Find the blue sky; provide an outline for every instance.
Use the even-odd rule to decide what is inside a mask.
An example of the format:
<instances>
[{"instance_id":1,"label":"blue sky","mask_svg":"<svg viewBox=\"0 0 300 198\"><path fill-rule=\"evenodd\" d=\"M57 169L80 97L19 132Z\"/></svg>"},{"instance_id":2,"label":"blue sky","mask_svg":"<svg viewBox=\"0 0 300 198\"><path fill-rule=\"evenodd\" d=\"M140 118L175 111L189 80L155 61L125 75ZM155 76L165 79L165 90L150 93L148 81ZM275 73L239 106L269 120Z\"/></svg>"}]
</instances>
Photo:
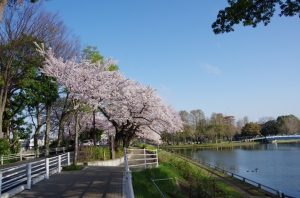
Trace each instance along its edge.
<instances>
[{"instance_id":1,"label":"blue sky","mask_svg":"<svg viewBox=\"0 0 300 198\"><path fill-rule=\"evenodd\" d=\"M289 18L281 17L276 13L269 25L265 27L261 24L256 28L236 26L234 32L228 34L215 35L210 26L215 20L219 10L228 5L226 0L219 1L205 0L201 1L189 0L140 1L136 0L123 1L119 0L84 1L80 0L52 0L44 3L46 9L54 12L59 11L61 17L74 34L80 36L83 48L88 45L97 46L101 54L119 61L120 70L127 77L135 80L145 85L150 85L157 89L158 94L169 104L174 106L178 110L186 110L201 109L208 118L213 112L235 116L236 120L248 116L249 120L255 122L260 117L275 117L292 114L300 118L300 94L299 90L300 58L300 22L298 17Z\"/></svg>"}]
</instances>

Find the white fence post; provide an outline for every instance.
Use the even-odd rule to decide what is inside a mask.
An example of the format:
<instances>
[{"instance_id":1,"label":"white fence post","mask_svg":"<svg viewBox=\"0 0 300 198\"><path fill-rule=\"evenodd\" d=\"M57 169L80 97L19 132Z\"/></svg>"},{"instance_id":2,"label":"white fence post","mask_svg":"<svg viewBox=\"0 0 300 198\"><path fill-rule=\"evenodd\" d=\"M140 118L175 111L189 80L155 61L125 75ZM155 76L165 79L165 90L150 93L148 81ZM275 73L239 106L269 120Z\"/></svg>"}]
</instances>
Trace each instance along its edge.
<instances>
[{"instance_id":1,"label":"white fence post","mask_svg":"<svg viewBox=\"0 0 300 198\"><path fill-rule=\"evenodd\" d=\"M132 184L132 177L130 169L129 171L128 159L127 150L128 149L124 148L124 157L125 173L125 188L126 198L134 198L134 194Z\"/></svg>"},{"instance_id":2,"label":"white fence post","mask_svg":"<svg viewBox=\"0 0 300 198\"><path fill-rule=\"evenodd\" d=\"M46 158L45 161L46 174L45 177L47 179L49 179L49 158Z\"/></svg>"},{"instance_id":3,"label":"white fence post","mask_svg":"<svg viewBox=\"0 0 300 198\"><path fill-rule=\"evenodd\" d=\"M69 167L70 163L70 152L68 152L67 155L67 164Z\"/></svg>"},{"instance_id":4,"label":"white fence post","mask_svg":"<svg viewBox=\"0 0 300 198\"><path fill-rule=\"evenodd\" d=\"M134 194L132 185L132 181L130 180L132 180L131 171L129 171L125 173L125 175L127 186L127 196L125 197L130 198L134 198Z\"/></svg>"},{"instance_id":5,"label":"white fence post","mask_svg":"<svg viewBox=\"0 0 300 198\"><path fill-rule=\"evenodd\" d=\"M156 148L156 162L157 160L156 167L160 166L158 164L158 150Z\"/></svg>"},{"instance_id":6,"label":"white fence post","mask_svg":"<svg viewBox=\"0 0 300 198\"><path fill-rule=\"evenodd\" d=\"M146 149L144 147L144 163L145 163L144 167L146 170L147 166L146 155Z\"/></svg>"},{"instance_id":7,"label":"white fence post","mask_svg":"<svg viewBox=\"0 0 300 198\"><path fill-rule=\"evenodd\" d=\"M3 165L3 156L1 156L1 165Z\"/></svg>"},{"instance_id":8,"label":"white fence post","mask_svg":"<svg viewBox=\"0 0 300 198\"><path fill-rule=\"evenodd\" d=\"M2 172L0 172L0 196L1 198L2 186Z\"/></svg>"},{"instance_id":9,"label":"white fence post","mask_svg":"<svg viewBox=\"0 0 300 198\"><path fill-rule=\"evenodd\" d=\"M22 161L22 147L20 150L20 161Z\"/></svg>"},{"instance_id":10,"label":"white fence post","mask_svg":"<svg viewBox=\"0 0 300 198\"><path fill-rule=\"evenodd\" d=\"M57 148L55 148L55 154L57 154Z\"/></svg>"},{"instance_id":11,"label":"white fence post","mask_svg":"<svg viewBox=\"0 0 300 198\"><path fill-rule=\"evenodd\" d=\"M61 171L61 155L59 155L58 158L58 173L62 172Z\"/></svg>"},{"instance_id":12,"label":"white fence post","mask_svg":"<svg viewBox=\"0 0 300 198\"><path fill-rule=\"evenodd\" d=\"M27 166L27 174L26 172L27 176L27 185L26 189L31 189L31 163L28 163Z\"/></svg>"},{"instance_id":13,"label":"white fence post","mask_svg":"<svg viewBox=\"0 0 300 198\"><path fill-rule=\"evenodd\" d=\"M63 147L63 153L65 153L65 147Z\"/></svg>"},{"instance_id":14,"label":"white fence post","mask_svg":"<svg viewBox=\"0 0 300 198\"><path fill-rule=\"evenodd\" d=\"M39 147L36 151L36 157L37 159L40 155Z\"/></svg>"},{"instance_id":15,"label":"white fence post","mask_svg":"<svg viewBox=\"0 0 300 198\"><path fill-rule=\"evenodd\" d=\"M124 162L125 168L124 166L126 172L127 171L129 170L128 163L127 152L125 146L124 149Z\"/></svg>"}]
</instances>

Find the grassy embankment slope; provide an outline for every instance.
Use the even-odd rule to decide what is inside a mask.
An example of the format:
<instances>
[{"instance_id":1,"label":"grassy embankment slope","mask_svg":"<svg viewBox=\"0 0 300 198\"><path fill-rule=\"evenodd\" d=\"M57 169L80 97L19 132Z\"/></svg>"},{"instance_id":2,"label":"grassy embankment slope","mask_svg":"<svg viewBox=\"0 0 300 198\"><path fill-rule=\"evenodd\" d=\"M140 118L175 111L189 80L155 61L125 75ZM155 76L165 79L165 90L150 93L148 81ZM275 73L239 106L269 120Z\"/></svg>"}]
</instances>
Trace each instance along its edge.
<instances>
[{"instance_id":1,"label":"grassy embankment slope","mask_svg":"<svg viewBox=\"0 0 300 198\"><path fill-rule=\"evenodd\" d=\"M151 179L158 179L173 178L169 180L156 181L156 184L166 197L188 197L192 194L198 196L204 196L205 193L219 197L237 197L260 196L264 196L265 193L258 191L256 188L220 172L200 164L194 165L195 162L187 159L181 159L175 155L161 150L159 153L159 168L149 169L137 172L133 172L133 185L136 198L160 197L159 191L157 189ZM176 182L176 178L181 179L179 180L187 183L179 187ZM249 143L243 143L240 145L249 145ZM189 187L190 184L195 187ZM210 144L211 147L214 144ZM213 146L217 147L219 146L215 145ZM168 148L172 148L169 145ZM191 145L190 147L195 145Z\"/></svg>"}]
</instances>

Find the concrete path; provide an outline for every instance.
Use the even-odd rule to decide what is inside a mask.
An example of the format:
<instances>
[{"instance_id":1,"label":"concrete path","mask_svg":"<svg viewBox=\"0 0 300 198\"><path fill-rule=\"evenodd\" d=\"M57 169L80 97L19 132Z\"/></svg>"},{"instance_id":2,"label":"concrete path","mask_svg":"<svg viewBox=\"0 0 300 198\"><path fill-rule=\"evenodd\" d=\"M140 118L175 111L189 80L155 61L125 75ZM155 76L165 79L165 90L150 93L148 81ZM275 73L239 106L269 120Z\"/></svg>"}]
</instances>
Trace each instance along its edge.
<instances>
[{"instance_id":1,"label":"concrete path","mask_svg":"<svg viewBox=\"0 0 300 198\"><path fill-rule=\"evenodd\" d=\"M124 186L123 178L124 170L124 162L120 166L86 166L83 170L77 171L64 171L50 176L49 179L45 179L31 186L31 190L25 190L13 196L15 198L61 198L59 197L78 198L120 198L125 197L125 193L123 192ZM28 160L0 166L0 170L1 169L35 161L43 158L35 158L37 159ZM143 154L143 149L139 149L133 152L136 154ZM135 170L140 169L144 169L143 165L142 167L131 168ZM142 158L139 156L133 156L131 159Z\"/></svg>"},{"instance_id":2,"label":"concrete path","mask_svg":"<svg viewBox=\"0 0 300 198\"><path fill-rule=\"evenodd\" d=\"M23 191L19 194L14 196L16 198L60 198L58 197L81 198L122 198L123 184L123 175L124 169L123 165L115 167L97 167L87 166L84 170L78 171L64 171L58 174L53 174L47 181L46 179L32 186L32 189Z\"/></svg>"}]
</instances>

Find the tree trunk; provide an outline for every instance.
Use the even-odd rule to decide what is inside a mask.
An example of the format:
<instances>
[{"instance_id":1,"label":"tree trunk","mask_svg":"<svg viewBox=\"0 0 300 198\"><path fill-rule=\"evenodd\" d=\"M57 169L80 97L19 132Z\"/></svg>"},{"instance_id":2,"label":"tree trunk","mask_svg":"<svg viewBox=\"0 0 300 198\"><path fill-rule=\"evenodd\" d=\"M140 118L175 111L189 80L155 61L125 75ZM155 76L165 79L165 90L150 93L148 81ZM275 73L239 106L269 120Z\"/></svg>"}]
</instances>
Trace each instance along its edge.
<instances>
[{"instance_id":1,"label":"tree trunk","mask_svg":"<svg viewBox=\"0 0 300 198\"><path fill-rule=\"evenodd\" d=\"M2 118L3 118L3 111L1 111L1 109L0 109L0 139L2 139L4 137L2 132L3 119ZM1 113L2 112L2 113Z\"/></svg>"},{"instance_id":2,"label":"tree trunk","mask_svg":"<svg viewBox=\"0 0 300 198\"><path fill-rule=\"evenodd\" d=\"M6 101L5 109L3 113L3 121L5 122L2 122L6 124L2 125L2 130L4 138L5 139L9 140L10 138L9 139L10 135L10 129L11 121L8 115L10 114L9 111L10 109L6 106L9 106L10 101L8 101L10 100Z\"/></svg>"},{"instance_id":3,"label":"tree trunk","mask_svg":"<svg viewBox=\"0 0 300 198\"><path fill-rule=\"evenodd\" d=\"M78 148L78 143L79 129L78 116L76 113L75 118L75 145L74 152L73 161L73 165L77 166L77 162Z\"/></svg>"},{"instance_id":4,"label":"tree trunk","mask_svg":"<svg viewBox=\"0 0 300 198\"><path fill-rule=\"evenodd\" d=\"M3 86L2 84L0 96L1 97L0 102L0 139L3 138L2 130L3 120L3 115L5 107L7 96L7 88L4 88L7 86L6 82ZM2 22L2 18L5 8L7 4L7 0L1 0L0 5L0 23ZM1 77L6 77L5 74L7 73L4 73L4 76Z\"/></svg>"},{"instance_id":5,"label":"tree trunk","mask_svg":"<svg viewBox=\"0 0 300 198\"><path fill-rule=\"evenodd\" d=\"M7 89L5 87L1 87L0 100L0 139L3 138L3 132L2 134L3 130L2 132L3 128L2 130L3 122L3 116L5 109L6 102L7 98ZM3 86L5 86L4 84Z\"/></svg>"},{"instance_id":6,"label":"tree trunk","mask_svg":"<svg viewBox=\"0 0 300 198\"><path fill-rule=\"evenodd\" d=\"M36 120L37 124L34 136L34 149L36 150L36 154L38 158L39 157L39 153L38 138L39 134L41 129L44 124L42 123L41 122L41 115L42 109L41 111L37 105L36 110Z\"/></svg>"},{"instance_id":7,"label":"tree trunk","mask_svg":"<svg viewBox=\"0 0 300 198\"><path fill-rule=\"evenodd\" d=\"M39 157L39 152L38 141L38 137L40 130L41 129L37 128L34 135L34 149L36 152L37 156L35 157Z\"/></svg>"},{"instance_id":8,"label":"tree trunk","mask_svg":"<svg viewBox=\"0 0 300 198\"><path fill-rule=\"evenodd\" d=\"M64 123L67 117L67 113L63 112L59 121L59 127L58 136L58 140L57 147L60 147L63 137L64 127Z\"/></svg>"},{"instance_id":9,"label":"tree trunk","mask_svg":"<svg viewBox=\"0 0 300 198\"><path fill-rule=\"evenodd\" d=\"M45 156L48 156L49 154L49 142L50 126L51 128L50 122L51 106L52 105L47 105L46 108L46 125L45 140L44 144L45 146L46 151Z\"/></svg>"},{"instance_id":10,"label":"tree trunk","mask_svg":"<svg viewBox=\"0 0 300 198\"><path fill-rule=\"evenodd\" d=\"M67 96L66 96L62 112L59 122L58 140L57 148L58 147L59 147L61 143L63 137L64 127L64 123L66 119L69 114L69 111L66 111L67 107L68 99L69 94L67 92Z\"/></svg>"},{"instance_id":11,"label":"tree trunk","mask_svg":"<svg viewBox=\"0 0 300 198\"><path fill-rule=\"evenodd\" d=\"M115 142L114 137L112 134L110 137L110 139L111 145L110 143L111 151L111 159L115 159L115 149L114 142L115 144L114 140Z\"/></svg>"},{"instance_id":12,"label":"tree trunk","mask_svg":"<svg viewBox=\"0 0 300 198\"><path fill-rule=\"evenodd\" d=\"M94 146L96 146L96 130L95 123L96 125L95 120L95 113L97 112L93 111L93 137L92 135L93 138Z\"/></svg>"}]
</instances>

